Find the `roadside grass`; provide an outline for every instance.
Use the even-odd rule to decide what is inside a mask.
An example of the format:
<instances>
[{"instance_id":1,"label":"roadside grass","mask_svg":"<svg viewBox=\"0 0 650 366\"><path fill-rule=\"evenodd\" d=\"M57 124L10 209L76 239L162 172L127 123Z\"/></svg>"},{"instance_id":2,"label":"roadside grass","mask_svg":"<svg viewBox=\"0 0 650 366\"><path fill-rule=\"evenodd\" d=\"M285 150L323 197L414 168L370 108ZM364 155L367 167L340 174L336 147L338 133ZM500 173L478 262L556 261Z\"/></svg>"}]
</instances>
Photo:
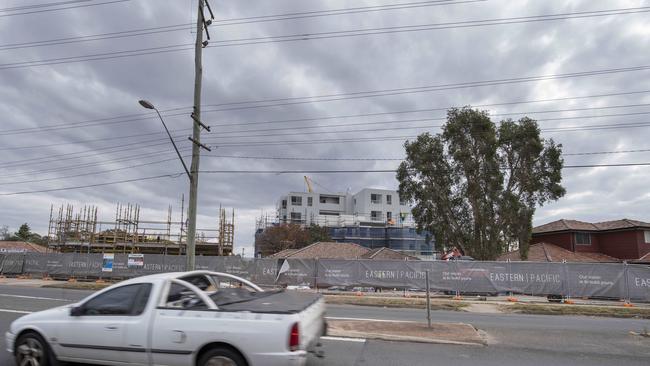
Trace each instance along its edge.
<instances>
[{"instance_id":1,"label":"roadside grass","mask_svg":"<svg viewBox=\"0 0 650 366\"><path fill-rule=\"evenodd\" d=\"M74 290L101 290L113 284L111 283L106 283L84 282L67 282L55 281L50 284L43 285L42 287L45 288L73 289Z\"/></svg>"},{"instance_id":2,"label":"roadside grass","mask_svg":"<svg viewBox=\"0 0 650 366\"><path fill-rule=\"evenodd\" d=\"M330 295L325 295L326 304L349 305L375 306L380 307L407 308L426 309L426 300L419 298L380 297L364 296ZM446 301L431 301L431 310L441 310L462 311L462 309L468 305L467 303Z\"/></svg>"},{"instance_id":3,"label":"roadside grass","mask_svg":"<svg viewBox=\"0 0 650 366\"><path fill-rule=\"evenodd\" d=\"M646 308L627 308L611 306L568 305L550 305L515 304L511 305L500 305L498 309L505 313L535 314L540 315L570 315L593 316L604 317L627 318L635 318L650 319L650 309Z\"/></svg>"}]
</instances>

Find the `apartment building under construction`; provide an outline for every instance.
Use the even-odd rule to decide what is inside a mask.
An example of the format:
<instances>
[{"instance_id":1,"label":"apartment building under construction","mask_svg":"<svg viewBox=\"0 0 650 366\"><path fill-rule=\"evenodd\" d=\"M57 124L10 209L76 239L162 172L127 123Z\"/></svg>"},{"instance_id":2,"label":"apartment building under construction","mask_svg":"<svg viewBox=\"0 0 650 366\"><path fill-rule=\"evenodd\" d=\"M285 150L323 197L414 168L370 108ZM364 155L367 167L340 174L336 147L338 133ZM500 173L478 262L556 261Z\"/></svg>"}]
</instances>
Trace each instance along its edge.
<instances>
[{"instance_id":1,"label":"apartment building under construction","mask_svg":"<svg viewBox=\"0 0 650 366\"><path fill-rule=\"evenodd\" d=\"M168 206L166 218L162 220L151 220L141 217L141 206L132 204L116 204L114 219L109 221L101 220L98 208L91 205L77 209L68 203L57 208L51 207L48 229L48 247L52 250L62 252L95 253L140 253L163 254L182 254L186 253L187 235L187 221L184 216L184 204L181 204L180 220L174 220L172 206ZM234 210L229 214L221 207L212 227L197 229L196 246L197 255L227 256L232 254L234 239Z\"/></svg>"}]
</instances>

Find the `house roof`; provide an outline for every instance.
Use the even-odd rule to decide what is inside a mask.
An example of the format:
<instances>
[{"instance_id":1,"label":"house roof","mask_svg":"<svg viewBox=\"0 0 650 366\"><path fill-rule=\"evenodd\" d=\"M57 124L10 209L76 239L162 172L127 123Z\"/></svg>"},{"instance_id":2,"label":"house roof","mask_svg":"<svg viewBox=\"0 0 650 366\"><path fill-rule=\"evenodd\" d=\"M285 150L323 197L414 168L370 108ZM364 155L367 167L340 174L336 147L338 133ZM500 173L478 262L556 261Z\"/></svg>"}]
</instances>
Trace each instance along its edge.
<instances>
[{"instance_id":1,"label":"house roof","mask_svg":"<svg viewBox=\"0 0 650 366\"><path fill-rule=\"evenodd\" d=\"M553 244L545 243L538 243L530 245L528 255L528 261L541 262L560 262L564 261L569 262L620 262L618 258L611 257L601 253L590 253L580 252L578 253L570 251ZM508 260L513 261L521 261L519 251L517 250L504 254L497 259L500 261Z\"/></svg>"},{"instance_id":2,"label":"house roof","mask_svg":"<svg viewBox=\"0 0 650 366\"><path fill-rule=\"evenodd\" d=\"M604 231L625 229L638 228L650 228L650 223L639 221L638 220L624 219L594 223L592 223L574 220L561 219L533 228L532 233L536 234L565 231Z\"/></svg>"},{"instance_id":3,"label":"house roof","mask_svg":"<svg viewBox=\"0 0 650 366\"><path fill-rule=\"evenodd\" d=\"M358 244L352 243L324 242L317 242L300 249L291 249L282 251L268 257L277 258L307 258L336 259L355 259L360 258L369 251L369 249Z\"/></svg>"},{"instance_id":4,"label":"house roof","mask_svg":"<svg viewBox=\"0 0 650 366\"><path fill-rule=\"evenodd\" d=\"M360 257L364 259L385 260L419 260L419 258L402 253L386 247L377 248L370 250Z\"/></svg>"},{"instance_id":5,"label":"house roof","mask_svg":"<svg viewBox=\"0 0 650 366\"><path fill-rule=\"evenodd\" d=\"M24 252L37 253L46 253L48 248L35 244L26 242L18 241L0 241L0 253L10 253L14 252L14 253L18 252L20 253Z\"/></svg>"}]
</instances>

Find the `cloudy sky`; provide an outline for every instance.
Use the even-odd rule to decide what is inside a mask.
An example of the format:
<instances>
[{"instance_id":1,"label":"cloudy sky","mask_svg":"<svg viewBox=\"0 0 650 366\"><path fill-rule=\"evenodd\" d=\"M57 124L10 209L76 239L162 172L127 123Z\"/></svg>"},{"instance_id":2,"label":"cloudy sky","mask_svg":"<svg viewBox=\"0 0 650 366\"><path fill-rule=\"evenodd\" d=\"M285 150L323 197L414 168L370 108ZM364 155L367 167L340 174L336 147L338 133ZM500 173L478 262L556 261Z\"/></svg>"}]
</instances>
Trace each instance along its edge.
<instances>
[{"instance_id":1,"label":"cloudy sky","mask_svg":"<svg viewBox=\"0 0 650 366\"><path fill-rule=\"evenodd\" d=\"M489 110L495 120L528 116L539 120L545 136L564 144L566 166L650 162L650 152L622 152L649 149L650 77L648 1L487 0L416 1L210 0L216 22L208 29L213 41L204 49L203 120L213 128L201 138L214 149L201 158L201 170L362 170L395 168L403 154L403 140L426 131L437 133L448 106L471 105ZM141 217L151 220L165 220L168 205L173 205L174 220L180 220L181 195L189 190L185 176L149 178L183 172L156 116L141 108L136 101L145 97L161 110L184 155L189 153L194 74L193 50L196 0L30 0L0 1L0 222L14 230L24 221L45 235L51 204L98 205L101 219L112 220L117 202L141 204ZM648 221L650 166L567 168L563 172L567 196L538 210L535 225L562 218L598 221L625 217ZM263 211L271 212L280 194L306 190L302 174L257 174L203 173L199 181L199 227L214 229L219 206L236 209L235 252L251 254L255 220ZM397 182L391 173L310 174L320 190L341 191L370 187L396 189ZM74 189L67 188L125 181L132 182ZM617 153L574 155L606 151Z\"/></svg>"}]
</instances>

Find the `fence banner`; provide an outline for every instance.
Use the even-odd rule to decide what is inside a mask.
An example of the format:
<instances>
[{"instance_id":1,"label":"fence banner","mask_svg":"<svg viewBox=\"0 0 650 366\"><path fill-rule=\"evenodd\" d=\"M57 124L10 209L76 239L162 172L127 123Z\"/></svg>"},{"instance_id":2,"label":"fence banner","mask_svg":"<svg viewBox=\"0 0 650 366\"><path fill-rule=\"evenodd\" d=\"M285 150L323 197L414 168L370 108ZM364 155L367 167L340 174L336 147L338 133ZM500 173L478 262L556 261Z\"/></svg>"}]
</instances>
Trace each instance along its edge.
<instances>
[{"instance_id":1,"label":"fence banner","mask_svg":"<svg viewBox=\"0 0 650 366\"><path fill-rule=\"evenodd\" d=\"M278 259L255 259L252 263L251 267L248 268L251 273L251 281L257 284L264 285L275 285L278 272Z\"/></svg>"},{"instance_id":2,"label":"fence banner","mask_svg":"<svg viewBox=\"0 0 650 366\"><path fill-rule=\"evenodd\" d=\"M0 255L0 274L23 274L24 254L20 253L9 253Z\"/></svg>"},{"instance_id":3,"label":"fence banner","mask_svg":"<svg viewBox=\"0 0 650 366\"><path fill-rule=\"evenodd\" d=\"M542 295L555 294L562 295L565 286L564 263L519 262L509 262L505 264L508 268L505 273L496 273L492 275L494 281L501 282L506 288L508 292L519 293L533 295Z\"/></svg>"},{"instance_id":4,"label":"fence banner","mask_svg":"<svg viewBox=\"0 0 650 366\"><path fill-rule=\"evenodd\" d=\"M278 267L278 275L276 284L283 285L306 285L313 286L315 282L316 272L315 260L309 259L283 259Z\"/></svg>"},{"instance_id":5,"label":"fence banner","mask_svg":"<svg viewBox=\"0 0 650 366\"><path fill-rule=\"evenodd\" d=\"M316 278L317 276L317 285L321 287L340 286L353 286L358 285L360 276L359 269L360 268L359 261L329 259L317 260Z\"/></svg>"},{"instance_id":6,"label":"fence banner","mask_svg":"<svg viewBox=\"0 0 650 366\"><path fill-rule=\"evenodd\" d=\"M629 294L629 299L639 301L646 301L650 302L650 266L634 264L629 264L627 271L627 283L628 287L627 291Z\"/></svg>"},{"instance_id":7,"label":"fence banner","mask_svg":"<svg viewBox=\"0 0 650 366\"><path fill-rule=\"evenodd\" d=\"M637 264L607 263L486 262L454 261L428 261L301 259L248 259L235 256L223 257L199 256L196 260L197 269L224 272L245 278L261 285L304 285L324 287L337 286L351 287L358 286L409 289L426 289L426 271L430 273L430 288L436 291L485 294L516 293L535 295L561 295L575 297L601 297L650 301L650 266ZM12 275L21 274L37 274L58 277L68 276L83 277L128 278L156 273L185 271L186 256L150 254L113 254L111 272L106 272L106 254L56 253L1 253L0 258L0 273Z\"/></svg>"},{"instance_id":8,"label":"fence banner","mask_svg":"<svg viewBox=\"0 0 650 366\"><path fill-rule=\"evenodd\" d=\"M621 299L626 297L625 289L624 264L617 264L603 263L597 264L575 263L566 263L567 269L567 282L566 295L574 297L595 297L616 298Z\"/></svg>"}]
</instances>

